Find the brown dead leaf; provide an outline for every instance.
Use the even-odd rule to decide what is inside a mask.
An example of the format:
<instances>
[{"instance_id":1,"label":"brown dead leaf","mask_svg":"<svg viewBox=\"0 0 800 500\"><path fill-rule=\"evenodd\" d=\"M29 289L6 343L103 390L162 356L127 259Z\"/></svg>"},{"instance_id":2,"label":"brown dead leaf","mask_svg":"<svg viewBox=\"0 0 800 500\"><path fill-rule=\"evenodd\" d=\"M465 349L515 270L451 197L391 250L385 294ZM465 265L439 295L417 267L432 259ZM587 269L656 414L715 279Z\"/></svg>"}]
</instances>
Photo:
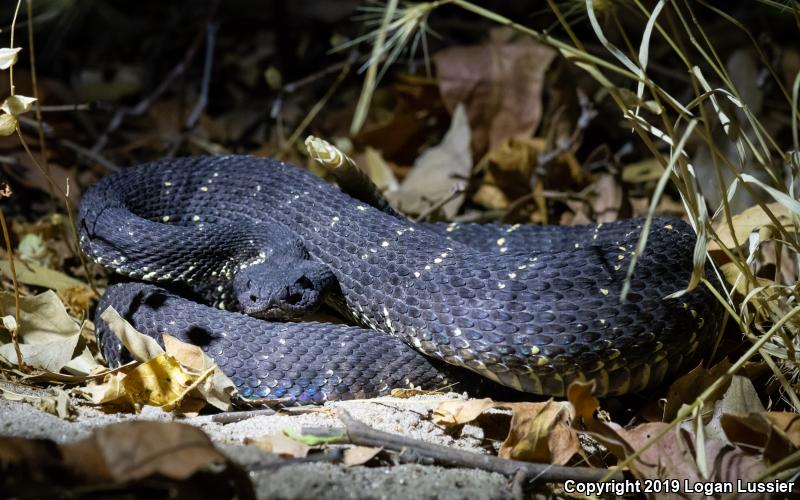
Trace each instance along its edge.
<instances>
[{"instance_id":1,"label":"brown dead leaf","mask_svg":"<svg viewBox=\"0 0 800 500\"><path fill-rule=\"evenodd\" d=\"M626 197L624 186L615 175L608 173L602 173L597 176L595 187L596 196L592 204L596 217L597 223L603 223L612 222L625 217L626 211L630 213L630 205Z\"/></svg>"},{"instance_id":2,"label":"brown dead leaf","mask_svg":"<svg viewBox=\"0 0 800 500\"><path fill-rule=\"evenodd\" d=\"M425 151L415 162L413 167L396 193L387 193L390 199L396 201L396 205L404 212L418 214L449 199L440 207L446 219L451 219L457 212L464 200L464 194L453 194L459 190L463 190L472 168L472 158L469 147L470 131L463 106L458 106L454 113L450 128L441 143Z\"/></svg>"},{"instance_id":3,"label":"brown dead leaf","mask_svg":"<svg viewBox=\"0 0 800 500\"><path fill-rule=\"evenodd\" d=\"M445 401L434 410L433 417L435 424L450 428L476 421L481 414L490 409L510 409L512 413L509 429L498 455L502 458L557 464L562 465L570 461L575 454L581 454L582 450L576 431L571 427L575 414L571 403L550 401L539 403L499 403L487 398L462 401Z\"/></svg>"},{"instance_id":4,"label":"brown dead leaf","mask_svg":"<svg viewBox=\"0 0 800 500\"><path fill-rule=\"evenodd\" d=\"M112 424L96 430L90 438L62 446L64 462L81 476L97 480L110 480L118 483L142 479L156 475L183 481L202 469L227 464L226 458L215 449L210 439L198 428L185 424L172 422L131 421Z\"/></svg>"},{"instance_id":5,"label":"brown dead leaf","mask_svg":"<svg viewBox=\"0 0 800 500\"><path fill-rule=\"evenodd\" d=\"M486 410L497 407L498 404L488 398L483 399L471 399L464 401L458 400L446 401L439 404L433 413L434 424L449 428L465 424L473 421Z\"/></svg>"},{"instance_id":6,"label":"brown dead leaf","mask_svg":"<svg viewBox=\"0 0 800 500\"><path fill-rule=\"evenodd\" d=\"M726 359L709 369L699 365L695 368L672 383L668 391L663 416L663 421L670 421L674 419L683 405L691 403L707 388L724 374L730 367L730 362ZM727 391L729 384L723 384L715 393L705 400L703 415L711 415L711 405Z\"/></svg>"},{"instance_id":7,"label":"brown dead leaf","mask_svg":"<svg viewBox=\"0 0 800 500\"><path fill-rule=\"evenodd\" d=\"M131 354L134 359L144 362L164 353L164 351L153 338L140 333L117 312L113 307L109 306L101 313L100 318L106 323L108 327L120 340L120 341Z\"/></svg>"},{"instance_id":8,"label":"brown dead leaf","mask_svg":"<svg viewBox=\"0 0 800 500\"><path fill-rule=\"evenodd\" d=\"M538 155L545 147L544 139L524 139L510 138L500 144L489 152L487 156L486 173L482 182L473 198L475 202L489 209L506 209L514 201L530 193L531 180L538 160Z\"/></svg>"},{"instance_id":9,"label":"brown dead leaf","mask_svg":"<svg viewBox=\"0 0 800 500\"><path fill-rule=\"evenodd\" d=\"M245 444L252 445L264 451L277 454L284 458L305 458L313 447L290 438L283 434L276 434L274 435L266 436L252 439L247 437L244 442Z\"/></svg>"},{"instance_id":10,"label":"brown dead leaf","mask_svg":"<svg viewBox=\"0 0 800 500\"><path fill-rule=\"evenodd\" d=\"M473 129L472 150L476 156L480 156L489 149L493 149L510 137L529 137L538 127L542 114L542 95L545 73L557 54L552 48L537 43L527 38L512 42L492 41L485 45L453 47L439 52L433 57L438 76L440 92L447 108L452 112L459 103L464 103Z\"/></svg>"},{"instance_id":11,"label":"brown dead leaf","mask_svg":"<svg viewBox=\"0 0 800 500\"><path fill-rule=\"evenodd\" d=\"M184 367L200 375L212 372L198 383L197 389L203 399L214 407L223 411L228 411L233 407L232 400L238 392L233 382L227 377L210 357L198 346L183 342L170 335L164 334L163 339L167 354L172 356Z\"/></svg>"},{"instance_id":12,"label":"brown dead leaf","mask_svg":"<svg viewBox=\"0 0 800 500\"><path fill-rule=\"evenodd\" d=\"M705 436L722 441L726 439L727 432L722 425L722 419L726 416L745 416L749 414L764 414L765 409L751 380L745 376L734 375L728 388L723 396L714 403L713 414L705 426ZM728 438L731 442L736 443Z\"/></svg>"},{"instance_id":13,"label":"brown dead leaf","mask_svg":"<svg viewBox=\"0 0 800 500\"><path fill-rule=\"evenodd\" d=\"M751 233L758 230L759 242L767 241L779 234L773 222L759 204L736 215L732 218L733 232L725 220L715 224L715 229L722 244L729 248L734 248L738 245L746 245ZM776 202L765 205L786 232L795 232L791 211L785 206ZM715 241L709 241L709 252L721 251L719 244Z\"/></svg>"},{"instance_id":14,"label":"brown dead leaf","mask_svg":"<svg viewBox=\"0 0 800 500\"><path fill-rule=\"evenodd\" d=\"M355 446L346 449L344 452L343 463L348 466L362 465L370 461L382 451L382 448L377 448L361 446Z\"/></svg>"},{"instance_id":15,"label":"brown dead leaf","mask_svg":"<svg viewBox=\"0 0 800 500\"><path fill-rule=\"evenodd\" d=\"M501 458L562 465L568 463L576 454L580 454L582 450L577 433L572 427L572 422L575 416L574 410L570 402L557 402L551 400L543 403L516 403L512 405L512 416L509 433L506 439L501 445L498 455Z\"/></svg>"},{"instance_id":16,"label":"brown dead leaf","mask_svg":"<svg viewBox=\"0 0 800 500\"><path fill-rule=\"evenodd\" d=\"M705 439L703 452L706 462L702 467L708 471L708 477L698 467L698 455L695 447L696 439L692 433L681 427L677 427L668 431L652 445L642 451L630 466L635 476L641 480L648 479L670 480L679 479L681 485L687 484L692 485L715 481L719 482L754 481L764 470L763 464L757 456L749 454L734 446L712 439ZM628 431L615 424L608 424L608 429L616 431L617 435L614 441L607 443L603 437L597 436L619 459L623 459L635 450L639 450L654 436L661 432L669 424L658 422L640 424ZM652 495L648 498L685 498L683 488L678 493ZM624 444L622 448L617 445Z\"/></svg>"}]
</instances>

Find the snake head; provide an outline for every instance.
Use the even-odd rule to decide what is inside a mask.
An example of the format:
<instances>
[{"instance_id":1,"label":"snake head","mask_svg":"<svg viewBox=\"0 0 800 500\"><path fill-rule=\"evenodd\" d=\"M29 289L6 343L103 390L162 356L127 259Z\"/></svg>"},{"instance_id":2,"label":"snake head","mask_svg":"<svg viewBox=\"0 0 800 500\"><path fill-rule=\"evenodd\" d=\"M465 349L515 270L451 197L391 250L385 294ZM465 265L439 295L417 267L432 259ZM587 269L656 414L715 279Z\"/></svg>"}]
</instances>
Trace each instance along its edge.
<instances>
[{"instance_id":1,"label":"snake head","mask_svg":"<svg viewBox=\"0 0 800 500\"><path fill-rule=\"evenodd\" d=\"M248 315L264 319L294 319L314 311L323 303L328 291L336 280L328 267L320 263L308 260L300 260L295 262L277 264L268 262L252 265L242 269L235 274L232 283L233 292L239 304L240 311Z\"/></svg>"}]
</instances>

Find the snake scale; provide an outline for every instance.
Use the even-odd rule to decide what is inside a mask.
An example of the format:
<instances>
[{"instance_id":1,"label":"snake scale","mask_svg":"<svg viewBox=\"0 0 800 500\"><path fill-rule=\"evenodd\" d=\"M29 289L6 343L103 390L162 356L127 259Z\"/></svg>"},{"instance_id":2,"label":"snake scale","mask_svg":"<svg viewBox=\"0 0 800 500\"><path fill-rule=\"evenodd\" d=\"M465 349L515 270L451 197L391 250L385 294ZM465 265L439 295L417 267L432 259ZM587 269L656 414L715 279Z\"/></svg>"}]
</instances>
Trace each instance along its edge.
<instances>
[{"instance_id":1,"label":"snake scale","mask_svg":"<svg viewBox=\"0 0 800 500\"><path fill-rule=\"evenodd\" d=\"M646 249L639 257L626 302L620 302L620 291L641 230L642 219L567 228L463 224L415 224L353 199L334 185L299 167L264 158L241 156L175 158L131 167L101 179L83 195L78 226L83 250L95 261L126 277L128 282L109 286L98 308L97 329L99 342L109 363L120 363L127 354L98 315L111 304L138 330L158 339L164 332L201 346L234 382L245 397L280 398L296 403L374 396L400 386L439 387L469 370L517 391L563 397L571 381L593 379L598 396L617 395L649 389L697 363L712 339L719 308L711 294L701 287L678 298L664 298L688 284L695 236L689 225L672 218L654 218ZM357 325L286 321L325 302L346 313Z\"/></svg>"}]
</instances>

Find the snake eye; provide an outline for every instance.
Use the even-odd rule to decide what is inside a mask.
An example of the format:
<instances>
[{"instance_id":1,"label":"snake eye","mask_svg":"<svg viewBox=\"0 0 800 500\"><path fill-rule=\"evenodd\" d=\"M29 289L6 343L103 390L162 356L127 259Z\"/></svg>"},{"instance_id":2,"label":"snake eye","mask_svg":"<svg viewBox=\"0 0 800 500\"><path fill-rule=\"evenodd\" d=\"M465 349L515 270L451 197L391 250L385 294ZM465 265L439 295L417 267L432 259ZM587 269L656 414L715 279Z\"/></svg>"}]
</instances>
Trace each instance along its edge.
<instances>
[{"instance_id":1,"label":"snake eye","mask_svg":"<svg viewBox=\"0 0 800 500\"><path fill-rule=\"evenodd\" d=\"M256 295L252 294L249 297L250 301L255 302L256 302L257 298Z\"/></svg>"}]
</instances>

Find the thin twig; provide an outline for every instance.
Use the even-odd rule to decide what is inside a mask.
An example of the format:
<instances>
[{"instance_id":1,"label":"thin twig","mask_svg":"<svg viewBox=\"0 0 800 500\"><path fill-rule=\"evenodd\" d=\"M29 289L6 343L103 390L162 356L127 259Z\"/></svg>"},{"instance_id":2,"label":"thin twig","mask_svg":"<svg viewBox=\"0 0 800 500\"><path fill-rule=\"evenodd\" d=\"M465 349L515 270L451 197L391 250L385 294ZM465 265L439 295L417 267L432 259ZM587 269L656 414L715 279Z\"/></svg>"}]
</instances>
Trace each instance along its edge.
<instances>
[{"instance_id":1,"label":"thin twig","mask_svg":"<svg viewBox=\"0 0 800 500\"><path fill-rule=\"evenodd\" d=\"M186 70L193 59L199 47L205 38L205 29L203 32L199 33L192 42L184 55L183 59L174 67L166 77L152 93L141 100L133 107L122 107L118 109L110 121L106 129L97 140L91 151L96 154L103 150L108 142L109 136L120 127L127 116L139 116L146 112L171 86Z\"/></svg>"},{"instance_id":2,"label":"thin twig","mask_svg":"<svg viewBox=\"0 0 800 500\"><path fill-rule=\"evenodd\" d=\"M6 247L13 284L15 300L15 326L10 329L11 338L13 343L17 359L17 364L21 372L27 372L19 345L18 338L18 329L20 326L20 296L14 259L14 255L6 220L1 206L0 208L0 222Z\"/></svg>"},{"instance_id":3,"label":"thin twig","mask_svg":"<svg viewBox=\"0 0 800 500\"><path fill-rule=\"evenodd\" d=\"M208 102L208 95L213 64L216 33L219 26L217 22L211 22L207 24L206 35L206 49L200 95L194 108L185 122L185 130L192 130L196 125Z\"/></svg>"},{"instance_id":4,"label":"thin twig","mask_svg":"<svg viewBox=\"0 0 800 500\"><path fill-rule=\"evenodd\" d=\"M346 410L338 409L337 416L345 425L345 430L350 443L359 445L377 447L399 451L409 450L420 457L431 459L439 463L453 466L470 467L503 474L509 477L514 477L518 474L529 480L539 480L547 482L561 482L570 479L580 482L597 482L608 472L617 480L623 480L623 474L618 471L610 471L585 467L570 467L546 464L541 464L503 459L497 457L475 453L426 442L399 435L378 431L353 418Z\"/></svg>"}]
</instances>

